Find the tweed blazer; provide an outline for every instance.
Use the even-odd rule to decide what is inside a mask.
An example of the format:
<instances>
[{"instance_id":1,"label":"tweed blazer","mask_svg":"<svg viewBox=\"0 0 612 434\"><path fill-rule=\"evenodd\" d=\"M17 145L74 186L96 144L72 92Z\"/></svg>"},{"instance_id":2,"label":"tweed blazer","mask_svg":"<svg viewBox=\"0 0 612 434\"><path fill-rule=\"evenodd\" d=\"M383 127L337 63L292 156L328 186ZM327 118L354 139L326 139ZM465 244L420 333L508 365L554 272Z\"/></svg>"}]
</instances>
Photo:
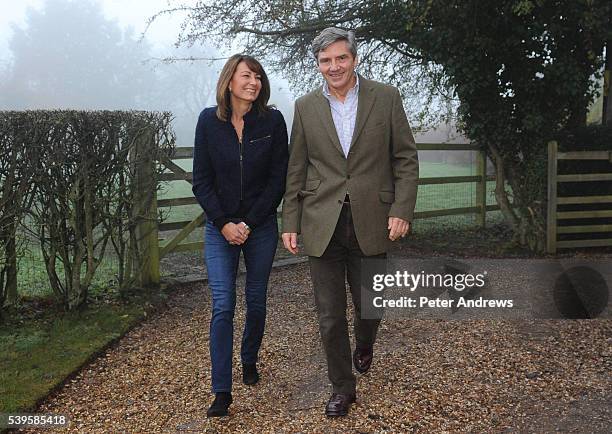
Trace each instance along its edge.
<instances>
[{"instance_id":1,"label":"tweed blazer","mask_svg":"<svg viewBox=\"0 0 612 434\"><path fill-rule=\"evenodd\" d=\"M305 254L318 257L323 254L334 232L347 193L349 194L355 231L360 248L367 256L385 253L391 245L388 235L388 218L392 216L412 221L417 193L418 161L415 143L397 88L359 77L358 107L355 127L348 156L344 155L333 121L329 102L323 94L322 86L296 100L290 143L290 153L282 215L282 231L286 233L301 233Z\"/></svg>"}]
</instances>

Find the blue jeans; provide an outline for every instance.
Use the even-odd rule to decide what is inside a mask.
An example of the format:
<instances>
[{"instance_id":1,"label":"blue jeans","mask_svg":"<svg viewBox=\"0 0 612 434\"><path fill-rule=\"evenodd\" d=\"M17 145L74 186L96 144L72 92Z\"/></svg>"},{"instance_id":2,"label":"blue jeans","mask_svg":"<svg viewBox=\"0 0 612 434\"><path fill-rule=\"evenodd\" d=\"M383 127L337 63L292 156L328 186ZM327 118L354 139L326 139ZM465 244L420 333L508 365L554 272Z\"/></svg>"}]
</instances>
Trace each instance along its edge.
<instances>
[{"instance_id":1,"label":"blue jeans","mask_svg":"<svg viewBox=\"0 0 612 434\"><path fill-rule=\"evenodd\" d=\"M278 228L275 214L253 230L243 245L230 245L218 229L210 222L206 223L205 240L205 259L207 267L209 285L212 295L212 314L210 326L210 338L209 342L212 368L212 389L214 393L231 391L232 387L233 322L236 302L236 279L240 254L242 250L247 271L245 293L247 312L241 347L241 360L243 364L252 364L256 363L264 331L266 314L266 298L268 281L278 241Z\"/></svg>"}]
</instances>

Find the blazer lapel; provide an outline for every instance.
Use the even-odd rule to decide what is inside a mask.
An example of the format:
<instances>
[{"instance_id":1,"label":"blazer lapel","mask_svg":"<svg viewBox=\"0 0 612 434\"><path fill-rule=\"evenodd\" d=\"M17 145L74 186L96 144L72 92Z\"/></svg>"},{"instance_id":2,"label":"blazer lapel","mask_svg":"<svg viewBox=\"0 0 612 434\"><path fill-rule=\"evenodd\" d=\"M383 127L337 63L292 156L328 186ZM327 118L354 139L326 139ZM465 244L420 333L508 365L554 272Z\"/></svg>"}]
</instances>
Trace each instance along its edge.
<instances>
[{"instance_id":1,"label":"blazer lapel","mask_svg":"<svg viewBox=\"0 0 612 434\"><path fill-rule=\"evenodd\" d=\"M318 113L322 123L336 149L344 156L344 153L341 146L332 116L331 109L329 102L322 92L322 86L317 94L318 98L317 99L318 103L317 112Z\"/></svg>"},{"instance_id":2,"label":"blazer lapel","mask_svg":"<svg viewBox=\"0 0 612 434\"><path fill-rule=\"evenodd\" d=\"M357 115L351 145L351 149L356 142L364 127L374 104L376 97L372 86L370 86L369 80L364 79L360 74L359 79L360 80L359 89Z\"/></svg>"}]
</instances>

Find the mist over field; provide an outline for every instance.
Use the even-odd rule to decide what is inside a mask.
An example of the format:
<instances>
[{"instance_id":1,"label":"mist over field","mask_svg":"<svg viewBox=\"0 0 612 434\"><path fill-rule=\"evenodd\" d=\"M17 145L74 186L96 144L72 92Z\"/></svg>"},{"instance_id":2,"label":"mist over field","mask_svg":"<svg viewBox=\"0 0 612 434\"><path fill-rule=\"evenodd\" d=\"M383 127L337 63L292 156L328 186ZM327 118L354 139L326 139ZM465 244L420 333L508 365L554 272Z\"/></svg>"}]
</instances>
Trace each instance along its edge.
<instances>
[{"instance_id":1,"label":"mist over field","mask_svg":"<svg viewBox=\"0 0 612 434\"><path fill-rule=\"evenodd\" d=\"M148 18L168 6L165 0L145 1L87 0L83 1L61 0L31 0L20 2L1 1L0 35L3 42L0 46L0 110L49 109L64 109L151 110L170 111L175 115L174 125L178 146L191 146L198 114L204 107L215 104L215 88L218 75L226 57L233 53L222 53L209 46L175 47L174 43L180 29L180 16L158 19L142 37ZM292 114L293 96L282 79L272 76L272 103L276 104L290 124ZM213 62L204 60L164 62L168 58L222 58Z\"/></svg>"}]
</instances>

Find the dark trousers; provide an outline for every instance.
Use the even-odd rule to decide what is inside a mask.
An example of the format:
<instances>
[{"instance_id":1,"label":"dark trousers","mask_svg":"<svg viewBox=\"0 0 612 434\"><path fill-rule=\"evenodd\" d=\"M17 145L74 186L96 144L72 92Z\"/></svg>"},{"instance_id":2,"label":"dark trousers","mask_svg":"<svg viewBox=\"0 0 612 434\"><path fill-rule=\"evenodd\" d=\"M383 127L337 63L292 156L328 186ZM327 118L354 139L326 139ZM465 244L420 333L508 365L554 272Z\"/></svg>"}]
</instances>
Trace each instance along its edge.
<instances>
[{"instance_id":1,"label":"dark trousers","mask_svg":"<svg viewBox=\"0 0 612 434\"><path fill-rule=\"evenodd\" d=\"M355 393L356 379L352 371L352 357L346 313L347 304L346 289L346 281L348 281L354 307L354 333L357 347L370 347L374 345L380 319L361 319L361 291L360 277L361 259L366 257L359 247L356 237L349 203L345 203L330 243L321 257L309 257L310 269L318 315L320 334L328 365L328 375L335 393ZM374 256L385 258L385 254Z\"/></svg>"}]
</instances>

